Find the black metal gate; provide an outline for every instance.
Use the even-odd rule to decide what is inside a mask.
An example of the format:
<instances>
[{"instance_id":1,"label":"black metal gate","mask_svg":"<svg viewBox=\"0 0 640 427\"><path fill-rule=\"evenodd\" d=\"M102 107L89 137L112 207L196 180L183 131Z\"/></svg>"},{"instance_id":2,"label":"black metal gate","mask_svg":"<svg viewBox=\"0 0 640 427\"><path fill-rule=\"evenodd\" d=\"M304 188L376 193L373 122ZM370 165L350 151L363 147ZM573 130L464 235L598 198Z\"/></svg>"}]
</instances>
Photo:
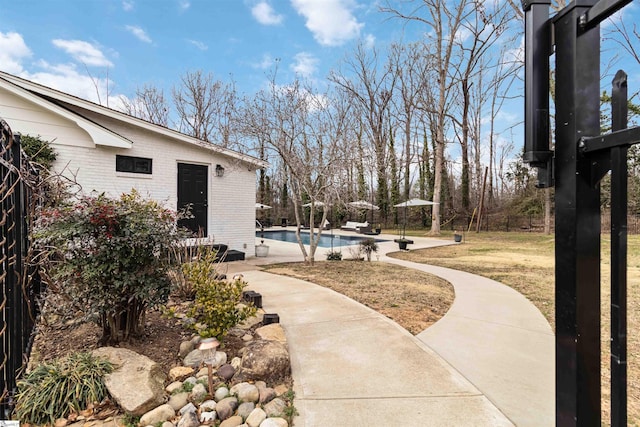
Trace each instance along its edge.
<instances>
[{"instance_id":1,"label":"black metal gate","mask_svg":"<svg viewBox=\"0 0 640 427\"><path fill-rule=\"evenodd\" d=\"M0 264L2 268L0 272L0 347L0 419L8 419L14 404L13 400L16 389L16 378L26 366L32 343L36 312L36 299L40 292L41 283L36 270L29 265L28 258L32 252L29 243L29 229L38 200L37 189L37 175L21 152L19 135L14 136L9 126L4 120L0 119L0 200L2 209L0 219Z\"/></svg>"},{"instance_id":2,"label":"black metal gate","mask_svg":"<svg viewBox=\"0 0 640 427\"><path fill-rule=\"evenodd\" d=\"M600 135L600 23L632 0L576 0L562 10L554 18L549 18L550 0L524 0L526 38L525 43L526 102L525 161L538 169L538 187L555 186L556 315L556 425L601 426L600 247L600 180L611 170L611 426L627 426L626 316L627 222L627 150L630 145L640 142L640 128L627 129L627 89L626 74L619 70L613 81L612 108L612 133ZM549 57L555 48L556 59L555 150L549 148Z\"/></svg>"}]
</instances>

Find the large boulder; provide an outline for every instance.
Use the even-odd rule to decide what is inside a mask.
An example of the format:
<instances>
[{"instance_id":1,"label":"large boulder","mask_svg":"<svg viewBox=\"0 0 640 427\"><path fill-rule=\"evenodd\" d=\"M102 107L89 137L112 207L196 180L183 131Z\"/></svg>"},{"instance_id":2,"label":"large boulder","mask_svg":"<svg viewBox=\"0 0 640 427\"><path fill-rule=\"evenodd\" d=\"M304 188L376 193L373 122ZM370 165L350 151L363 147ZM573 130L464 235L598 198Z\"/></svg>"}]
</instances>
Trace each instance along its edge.
<instances>
[{"instance_id":1,"label":"large boulder","mask_svg":"<svg viewBox=\"0 0 640 427\"><path fill-rule=\"evenodd\" d=\"M282 343L275 341L256 340L248 344L242 359L241 371L243 377L247 379L269 381L278 381L290 375L291 369L288 350Z\"/></svg>"},{"instance_id":2,"label":"large boulder","mask_svg":"<svg viewBox=\"0 0 640 427\"><path fill-rule=\"evenodd\" d=\"M284 331L282 327L279 323L273 323L268 325L261 327L255 330L255 335L260 339L268 341L277 341L281 343L286 345L287 341Z\"/></svg>"},{"instance_id":3,"label":"large boulder","mask_svg":"<svg viewBox=\"0 0 640 427\"><path fill-rule=\"evenodd\" d=\"M93 355L105 358L115 365L116 369L112 373L105 376L105 384L110 394L123 410L135 416L140 416L164 403L164 383L166 376L160 365L147 357L123 348L103 347L92 351Z\"/></svg>"}]
</instances>

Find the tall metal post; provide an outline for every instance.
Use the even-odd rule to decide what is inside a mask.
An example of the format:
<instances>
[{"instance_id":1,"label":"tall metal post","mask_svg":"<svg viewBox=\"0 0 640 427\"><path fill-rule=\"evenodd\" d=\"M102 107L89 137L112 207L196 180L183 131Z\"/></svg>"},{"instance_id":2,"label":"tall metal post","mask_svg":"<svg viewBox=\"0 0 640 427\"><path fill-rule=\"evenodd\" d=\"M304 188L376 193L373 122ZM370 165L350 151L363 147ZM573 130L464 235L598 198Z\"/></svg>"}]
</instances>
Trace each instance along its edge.
<instances>
[{"instance_id":1,"label":"tall metal post","mask_svg":"<svg viewBox=\"0 0 640 427\"><path fill-rule=\"evenodd\" d=\"M556 231L555 235L556 277L555 311L556 319L556 424L563 426L601 426L600 314L600 190L592 175L589 159L579 153L579 145L582 137L600 134L599 123L600 35L598 26L585 31L579 25L580 18L597 2L593 0L575 0L553 19L556 51L556 117L555 182L556 186L555 205Z\"/></svg>"},{"instance_id":2,"label":"tall metal post","mask_svg":"<svg viewBox=\"0 0 640 427\"><path fill-rule=\"evenodd\" d=\"M612 427L627 425L627 285L627 208L628 203L627 174L627 146L619 146L611 148L611 309L611 423ZM613 83L611 106L612 114L612 131L618 131L627 128L628 105L627 90L627 74L620 70L616 73Z\"/></svg>"}]
</instances>

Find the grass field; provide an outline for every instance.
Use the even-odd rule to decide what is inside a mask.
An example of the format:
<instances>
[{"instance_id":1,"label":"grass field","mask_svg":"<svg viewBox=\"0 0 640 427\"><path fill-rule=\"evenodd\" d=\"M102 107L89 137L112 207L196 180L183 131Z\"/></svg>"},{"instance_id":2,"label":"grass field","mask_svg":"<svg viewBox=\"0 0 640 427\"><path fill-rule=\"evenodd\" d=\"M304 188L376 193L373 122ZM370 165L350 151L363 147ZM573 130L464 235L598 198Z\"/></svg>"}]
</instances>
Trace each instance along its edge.
<instances>
[{"instance_id":1,"label":"grass field","mask_svg":"<svg viewBox=\"0 0 640 427\"><path fill-rule=\"evenodd\" d=\"M436 265L478 274L498 281L515 289L527 297L543 314L554 328L554 314L554 237L535 233L469 233L465 235L464 243L459 245L395 253L395 257L412 261ZM629 425L640 426L640 236L629 236L628 245L628 405ZM602 336L603 410L603 424L608 424L609 414L609 365L610 357L609 346L610 324L610 242L608 236L603 235L602 241L601 332Z\"/></svg>"}]
</instances>

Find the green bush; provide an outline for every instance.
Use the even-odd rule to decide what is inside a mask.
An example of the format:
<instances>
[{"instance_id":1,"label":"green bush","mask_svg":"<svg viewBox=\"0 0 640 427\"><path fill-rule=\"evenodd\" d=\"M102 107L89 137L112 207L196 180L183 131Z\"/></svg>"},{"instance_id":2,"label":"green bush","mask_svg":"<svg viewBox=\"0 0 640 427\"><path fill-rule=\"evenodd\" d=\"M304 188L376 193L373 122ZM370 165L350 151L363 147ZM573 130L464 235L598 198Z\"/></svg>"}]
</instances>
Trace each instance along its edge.
<instances>
[{"instance_id":1,"label":"green bush","mask_svg":"<svg viewBox=\"0 0 640 427\"><path fill-rule=\"evenodd\" d=\"M114 370L112 364L105 360L93 356L89 353L73 353L65 359L39 365L23 379L17 382L18 390L16 398L17 402L15 412L18 419L23 423L28 423L38 425L48 424L53 425L56 419L66 417L73 412L78 412L87 408L89 404L100 403L108 394L104 382L104 376Z\"/></svg>"},{"instance_id":2,"label":"green bush","mask_svg":"<svg viewBox=\"0 0 640 427\"><path fill-rule=\"evenodd\" d=\"M242 292L247 283L240 280L229 281L218 279L216 272L215 250L210 250L203 253L197 261L183 265L183 271L186 278L193 286L196 291L196 298L188 314L195 319L194 329L204 338L215 337L222 342L229 329L255 314L256 308L251 305L241 304Z\"/></svg>"},{"instance_id":3,"label":"green bush","mask_svg":"<svg viewBox=\"0 0 640 427\"><path fill-rule=\"evenodd\" d=\"M342 254L340 251L334 250L335 251L331 251L327 252L326 257L327 260L330 261L338 261L342 260Z\"/></svg>"},{"instance_id":4,"label":"green bush","mask_svg":"<svg viewBox=\"0 0 640 427\"><path fill-rule=\"evenodd\" d=\"M47 169L50 169L57 156L54 151L49 142L44 140L39 136L35 137L28 135L22 135L20 141L20 145L31 161Z\"/></svg>"},{"instance_id":5,"label":"green bush","mask_svg":"<svg viewBox=\"0 0 640 427\"><path fill-rule=\"evenodd\" d=\"M110 199L103 194L97 197L84 197L77 204L44 209L38 219L34 236L39 247L48 253L49 262L46 266L50 279L50 289L62 293L72 304L71 310L80 311L89 319L95 320L103 328L103 341L114 343L127 339L132 335L139 335L144 325L144 314L147 309L165 303L170 293L171 283L168 273L172 265L171 249L175 246L179 238L176 226L176 215L153 201L144 200L134 189L131 194L124 194L118 199Z\"/></svg>"}]
</instances>

